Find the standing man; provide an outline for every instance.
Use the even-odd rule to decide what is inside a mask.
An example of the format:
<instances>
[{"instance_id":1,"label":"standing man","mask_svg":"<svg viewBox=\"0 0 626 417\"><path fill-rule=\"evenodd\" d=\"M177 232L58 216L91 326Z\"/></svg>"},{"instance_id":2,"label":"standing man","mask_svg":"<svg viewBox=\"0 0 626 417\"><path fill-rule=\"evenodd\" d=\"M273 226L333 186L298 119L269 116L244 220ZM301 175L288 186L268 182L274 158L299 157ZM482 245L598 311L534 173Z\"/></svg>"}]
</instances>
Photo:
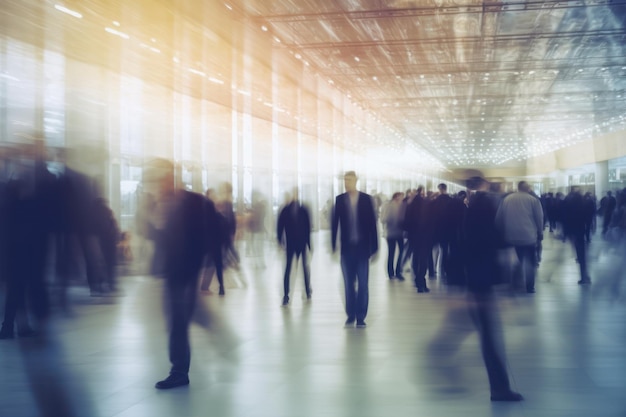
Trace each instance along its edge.
<instances>
[{"instance_id":1,"label":"standing man","mask_svg":"<svg viewBox=\"0 0 626 417\"><path fill-rule=\"evenodd\" d=\"M509 245L514 247L520 263L521 274L524 280L527 293L534 293L536 270L538 264L537 253L537 245L543 238L543 210L539 199L531 194L531 189L528 183L521 180L518 184L518 192L510 194L504 198L497 212L496 219L496 224L503 233L504 241Z\"/></svg>"},{"instance_id":2,"label":"standing man","mask_svg":"<svg viewBox=\"0 0 626 417\"><path fill-rule=\"evenodd\" d=\"M191 355L189 337L189 326L196 302L199 274L205 256L212 245L210 241L210 234L216 231L216 221L215 208L209 201L199 194L176 188L174 181L174 165L168 160L157 160L149 164L144 175L145 186L157 195L157 203L149 226L152 237L155 241L155 254L161 254L153 265L156 269L153 273L162 275L165 280L166 309L169 313L169 357L172 365L169 376L155 385L156 389L168 389L189 384L188 375Z\"/></svg>"},{"instance_id":3,"label":"standing man","mask_svg":"<svg viewBox=\"0 0 626 417\"><path fill-rule=\"evenodd\" d=\"M368 296L369 260L378 250L378 239L376 215L372 197L365 193L356 190L357 177L354 171L347 171L344 176L344 183L346 192L337 196L332 216L331 237L331 244L333 253L336 249L337 232L340 226L341 234L341 264L345 287L345 305L347 317L346 326L351 326L356 321L356 327L366 327L365 319L368 307ZM354 283L358 284L356 289Z\"/></svg>"},{"instance_id":4,"label":"standing man","mask_svg":"<svg viewBox=\"0 0 626 417\"><path fill-rule=\"evenodd\" d=\"M451 196L447 193L447 185L443 183L438 184L439 195L431 202L430 213L431 213L430 220L434 222L433 241L434 246L439 246L440 270L440 277L447 277L450 251L451 227L456 219L451 219L448 214L448 207L452 200Z\"/></svg>"},{"instance_id":5,"label":"standing man","mask_svg":"<svg viewBox=\"0 0 626 417\"><path fill-rule=\"evenodd\" d=\"M311 250L310 237L311 225L309 212L306 207L301 204L298 197L298 189L294 187L292 199L280 212L277 223L277 238L280 245L286 247L286 266L284 276L284 294L282 305L287 306L289 302L290 280L290 276L291 266L294 255L297 261L301 256L302 260L305 288L307 300L311 298L310 277L309 266L307 260L307 248Z\"/></svg>"}]
</instances>

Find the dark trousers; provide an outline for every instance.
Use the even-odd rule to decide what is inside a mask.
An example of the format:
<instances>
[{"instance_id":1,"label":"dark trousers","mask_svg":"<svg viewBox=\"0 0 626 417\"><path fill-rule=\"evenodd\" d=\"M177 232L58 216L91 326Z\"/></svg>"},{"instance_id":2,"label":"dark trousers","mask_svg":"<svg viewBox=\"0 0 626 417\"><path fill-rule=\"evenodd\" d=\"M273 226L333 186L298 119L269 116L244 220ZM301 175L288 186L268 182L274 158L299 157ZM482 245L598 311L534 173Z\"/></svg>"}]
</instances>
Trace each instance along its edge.
<instances>
[{"instance_id":1,"label":"dark trousers","mask_svg":"<svg viewBox=\"0 0 626 417\"><path fill-rule=\"evenodd\" d=\"M523 246L515 246L515 250L519 261L519 269L521 278L525 284L526 290L533 290L535 286L535 282L537 262L537 249L536 245L527 245Z\"/></svg>"},{"instance_id":2,"label":"dark trousers","mask_svg":"<svg viewBox=\"0 0 626 417\"><path fill-rule=\"evenodd\" d=\"M210 257L207 258L207 264L205 268L205 272L201 284L201 289L205 291L209 290L210 285L214 275L217 275L219 285L221 290L224 288L223 271L224 270L223 263L222 253L219 252Z\"/></svg>"},{"instance_id":3,"label":"dark trousers","mask_svg":"<svg viewBox=\"0 0 626 417\"><path fill-rule=\"evenodd\" d=\"M189 371L191 355L189 337L189 327L195 306L197 294L197 279L187 279L184 283L172 282L168 280L166 297L169 310L169 357L172 365L171 369L171 373L177 373L187 375Z\"/></svg>"},{"instance_id":4,"label":"dark trousers","mask_svg":"<svg viewBox=\"0 0 626 417\"><path fill-rule=\"evenodd\" d=\"M388 277L391 278L395 276L401 276L402 270L402 259L404 247L404 239L401 237L393 238L387 237L388 249L388 256L387 265ZM396 264L394 269L394 264L396 252L396 247L398 247L398 256Z\"/></svg>"},{"instance_id":5,"label":"dark trousers","mask_svg":"<svg viewBox=\"0 0 626 417\"><path fill-rule=\"evenodd\" d=\"M606 211L603 218L603 225L602 234L606 234L607 230L608 231L612 216L613 211Z\"/></svg>"},{"instance_id":6,"label":"dark trousers","mask_svg":"<svg viewBox=\"0 0 626 417\"><path fill-rule=\"evenodd\" d=\"M430 263L432 263L432 245L422 242L411 242L411 247L413 248L412 261L412 267L415 278L415 284L418 289L422 289L427 287L425 277L425 275Z\"/></svg>"},{"instance_id":7,"label":"dark trousers","mask_svg":"<svg viewBox=\"0 0 626 417\"><path fill-rule=\"evenodd\" d=\"M345 289L345 303L346 313L349 319L364 320L367 314L369 297L368 289L369 269L369 257L359 253L356 247L342 249L341 260L341 265L344 279Z\"/></svg>"},{"instance_id":8,"label":"dark trousers","mask_svg":"<svg viewBox=\"0 0 626 417\"><path fill-rule=\"evenodd\" d=\"M499 317L494 296L492 292L489 290L484 292L474 292L470 293L469 304L469 312L479 334L481 350L488 376L491 393L496 394L510 391L510 385L504 355L504 345Z\"/></svg>"},{"instance_id":9,"label":"dark trousers","mask_svg":"<svg viewBox=\"0 0 626 417\"><path fill-rule=\"evenodd\" d=\"M579 264L580 272L580 279L583 281L589 280L587 268L586 247L585 238L584 233L577 233L570 236L576 252L577 260Z\"/></svg>"},{"instance_id":10,"label":"dark trousers","mask_svg":"<svg viewBox=\"0 0 626 417\"><path fill-rule=\"evenodd\" d=\"M7 279L5 308L2 328L9 332L13 331L16 318L19 314L18 328L25 330L29 328L27 309L33 315L36 320L40 321L49 314L49 299L46 284L44 280L45 257L46 251L45 245L38 245L34 244L20 251L10 253L11 258L7 270L8 277Z\"/></svg>"},{"instance_id":11,"label":"dark trousers","mask_svg":"<svg viewBox=\"0 0 626 417\"><path fill-rule=\"evenodd\" d=\"M288 249L286 257L286 266L284 276L284 296L287 297L289 296L290 288L290 277L292 262L295 255L297 262L301 256L304 278L305 290L308 297L310 294L310 278L309 267L307 259L306 249L301 252L298 252L292 249Z\"/></svg>"}]
</instances>

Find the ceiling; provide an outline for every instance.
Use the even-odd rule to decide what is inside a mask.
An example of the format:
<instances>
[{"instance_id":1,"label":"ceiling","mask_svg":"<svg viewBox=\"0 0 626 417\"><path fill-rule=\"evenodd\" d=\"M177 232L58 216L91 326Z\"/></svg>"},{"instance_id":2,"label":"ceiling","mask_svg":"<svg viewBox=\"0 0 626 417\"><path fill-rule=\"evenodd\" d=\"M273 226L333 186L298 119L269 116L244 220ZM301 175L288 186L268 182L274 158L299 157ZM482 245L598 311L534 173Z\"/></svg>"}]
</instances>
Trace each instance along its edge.
<instances>
[{"instance_id":1,"label":"ceiling","mask_svg":"<svg viewBox=\"0 0 626 417\"><path fill-rule=\"evenodd\" d=\"M560 0L483 2L467 0L236 0L231 2L241 10L248 23L266 26L280 41L279 47L295 50L321 74L363 107L372 111L407 138L425 148L448 167L517 166L529 157L546 153L623 127L626 110L626 0L564 1Z\"/></svg>"},{"instance_id":2,"label":"ceiling","mask_svg":"<svg viewBox=\"0 0 626 417\"><path fill-rule=\"evenodd\" d=\"M310 128L314 137L324 117L315 103L320 90L307 91L308 86L321 81L389 128L387 142L397 140L424 149L449 169L493 167L514 168L525 165L525 160L626 127L626 0L518 1L482 2L467 0L240 0L213 1L187 0L144 0L130 3L120 0L68 0L61 3L81 13L80 19L58 12L56 0L4 0L0 15L0 34L59 51L74 58L102 65L177 89L231 106L237 91L251 95L251 111L284 125L294 124L305 131L304 118L317 119L318 125ZM250 83L234 68L254 65L255 75ZM236 47L256 58L234 57ZM131 35L122 40L108 29ZM274 66L291 69L276 76ZM296 107L302 114L289 114ZM275 107L264 105L271 99ZM363 129L352 132L357 137Z\"/></svg>"}]
</instances>

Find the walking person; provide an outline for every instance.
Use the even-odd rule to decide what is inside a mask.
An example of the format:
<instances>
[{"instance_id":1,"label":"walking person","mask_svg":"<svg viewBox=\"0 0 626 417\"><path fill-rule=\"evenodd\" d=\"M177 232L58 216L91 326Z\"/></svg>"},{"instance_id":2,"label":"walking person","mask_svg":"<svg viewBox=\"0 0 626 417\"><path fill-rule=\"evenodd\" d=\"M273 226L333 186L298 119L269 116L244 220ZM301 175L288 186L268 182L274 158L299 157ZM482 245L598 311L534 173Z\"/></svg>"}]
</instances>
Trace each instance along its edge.
<instances>
[{"instance_id":1,"label":"walking person","mask_svg":"<svg viewBox=\"0 0 626 417\"><path fill-rule=\"evenodd\" d=\"M361 328L366 326L365 320L368 310L369 295L368 291L369 269L369 259L378 252L378 238L376 214L371 196L356 189L357 177L355 171L347 171L344 176L344 184L346 192L337 196L332 216L331 235L331 244L333 252L335 252L338 232L340 232L341 245L341 264L345 287L345 308L347 316L346 326L353 326L356 320L356 326Z\"/></svg>"},{"instance_id":2,"label":"walking person","mask_svg":"<svg viewBox=\"0 0 626 417\"><path fill-rule=\"evenodd\" d=\"M535 293L535 283L536 271L538 263L537 252L538 243L543 240L543 210L539 199L531 194L530 184L522 180L518 184L518 192L510 194L502 201L496 215L496 224L502 232L504 240L507 244L514 247L519 261L521 276L525 285L526 293Z\"/></svg>"},{"instance_id":3,"label":"walking person","mask_svg":"<svg viewBox=\"0 0 626 417\"><path fill-rule=\"evenodd\" d=\"M188 376L190 365L191 353L189 337L189 327L197 298L198 278L204 259L211 245L209 239L211 231L216 229L216 224L209 224L216 219L214 206L202 195L174 187L174 165L168 160L156 160L149 165L144 175L145 185L154 189L158 201L151 226L153 230L151 234L155 239L155 246L159 247L155 253L160 253L162 257L154 265L160 268L152 273L163 275L165 282L166 308L169 313L169 354L171 369L168 377L156 383L156 389L169 389L189 384Z\"/></svg>"},{"instance_id":4,"label":"walking person","mask_svg":"<svg viewBox=\"0 0 626 417\"><path fill-rule=\"evenodd\" d=\"M277 224L277 238L280 245L286 249L286 265L284 275L284 293L282 305L286 307L289 303L290 283L290 277L292 262L295 255L296 261L301 258L304 277L305 290L307 299L311 299L310 276L309 265L307 261L307 250L311 250L310 236L311 226L309 211L300 201L298 195L298 189L294 188L291 202L284 206L279 214Z\"/></svg>"}]
</instances>

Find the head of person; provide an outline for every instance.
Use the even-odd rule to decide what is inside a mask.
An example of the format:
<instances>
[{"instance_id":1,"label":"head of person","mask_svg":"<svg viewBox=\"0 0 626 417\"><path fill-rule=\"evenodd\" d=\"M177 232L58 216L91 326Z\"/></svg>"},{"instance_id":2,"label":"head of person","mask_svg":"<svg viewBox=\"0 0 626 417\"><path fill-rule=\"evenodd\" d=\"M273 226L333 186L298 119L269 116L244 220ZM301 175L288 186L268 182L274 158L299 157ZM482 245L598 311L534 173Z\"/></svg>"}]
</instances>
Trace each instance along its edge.
<instances>
[{"instance_id":1,"label":"head of person","mask_svg":"<svg viewBox=\"0 0 626 417\"><path fill-rule=\"evenodd\" d=\"M518 191L520 192L524 192L529 193L531 190L531 188L529 184L525 181L520 181L518 184Z\"/></svg>"},{"instance_id":2,"label":"head of person","mask_svg":"<svg viewBox=\"0 0 626 417\"><path fill-rule=\"evenodd\" d=\"M425 191L425 187L420 185L416 190L415 195L420 197L424 197Z\"/></svg>"},{"instance_id":3,"label":"head of person","mask_svg":"<svg viewBox=\"0 0 626 417\"><path fill-rule=\"evenodd\" d=\"M465 200L466 196L467 198L467 193L464 191L459 191L457 195L457 197L461 200Z\"/></svg>"},{"instance_id":4,"label":"head of person","mask_svg":"<svg viewBox=\"0 0 626 417\"><path fill-rule=\"evenodd\" d=\"M444 183L440 183L437 188L438 188L440 194L447 194L447 185Z\"/></svg>"},{"instance_id":5,"label":"head of person","mask_svg":"<svg viewBox=\"0 0 626 417\"><path fill-rule=\"evenodd\" d=\"M400 192L395 192L392 197L392 200L397 201L401 201L403 198L404 197L404 193Z\"/></svg>"},{"instance_id":6,"label":"head of person","mask_svg":"<svg viewBox=\"0 0 626 417\"><path fill-rule=\"evenodd\" d=\"M347 171L344 175L344 184L346 192L356 192L356 186L358 178L357 177L355 172L353 171Z\"/></svg>"},{"instance_id":7,"label":"head of person","mask_svg":"<svg viewBox=\"0 0 626 417\"><path fill-rule=\"evenodd\" d=\"M472 176L474 177L470 177L466 182L466 185L469 190L476 191L485 191L489 190L490 184L486 179L481 176Z\"/></svg>"},{"instance_id":8,"label":"head of person","mask_svg":"<svg viewBox=\"0 0 626 417\"><path fill-rule=\"evenodd\" d=\"M169 160L160 158L148 162L144 167L143 180L144 189L150 194L160 198L169 196L175 191L174 168L174 164Z\"/></svg>"}]
</instances>

